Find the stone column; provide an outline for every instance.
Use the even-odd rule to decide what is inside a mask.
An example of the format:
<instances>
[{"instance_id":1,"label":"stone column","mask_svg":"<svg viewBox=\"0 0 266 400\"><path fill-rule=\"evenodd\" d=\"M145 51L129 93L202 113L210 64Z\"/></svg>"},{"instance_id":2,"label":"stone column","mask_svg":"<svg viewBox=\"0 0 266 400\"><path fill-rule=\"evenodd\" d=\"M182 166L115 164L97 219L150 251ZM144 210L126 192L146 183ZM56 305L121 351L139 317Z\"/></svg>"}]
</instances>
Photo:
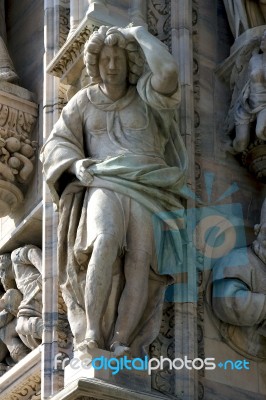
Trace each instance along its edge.
<instances>
[{"instance_id":1,"label":"stone column","mask_svg":"<svg viewBox=\"0 0 266 400\"><path fill-rule=\"evenodd\" d=\"M54 210L52 202L44 181L43 186L43 247L43 316L44 328L42 350L42 378L41 382L42 386L42 399L47 399L60 390L60 383L58 375L53 372L55 355L59 352L57 339L58 309L58 282L57 259L57 215ZM59 44L60 28L59 24L60 6L59 1L55 0L45 2L44 6L46 31L45 44L44 67L45 69L56 53L59 49ZM58 118L59 114L58 105L59 101L58 94L59 80L47 74L44 74L44 97L43 102L44 106L43 119L43 130L44 142L49 135L55 122Z\"/></svg>"},{"instance_id":2,"label":"stone column","mask_svg":"<svg viewBox=\"0 0 266 400\"><path fill-rule=\"evenodd\" d=\"M194 113L193 90L193 55L192 32L192 0L171 0L171 7L172 54L173 54L179 67L181 88L180 129L185 142L186 148L189 149L189 167L188 186L193 190L195 189L194 132ZM189 243L186 249L185 259L187 280L184 285L176 285L175 302L175 357L193 359L197 357L197 277L195 257L195 252ZM176 395L181 396L183 400L197 399L197 371L184 369L177 372L175 381L176 385ZM193 212L187 222L187 229L189 237L192 238L195 215ZM195 201L192 199L186 203L186 208L191 210L195 209Z\"/></svg>"},{"instance_id":3,"label":"stone column","mask_svg":"<svg viewBox=\"0 0 266 400\"><path fill-rule=\"evenodd\" d=\"M88 6L88 1L86 0L70 0L70 29L68 37L69 37L73 34L80 23L84 17L85 17Z\"/></svg>"},{"instance_id":4,"label":"stone column","mask_svg":"<svg viewBox=\"0 0 266 400\"><path fill-rule=\"evenodd\" d=\"M146 26L147 5L147 1L145 0L131 0L131 6L130 13L131 21L136 25Z\"/></svg>"}]
</instances>

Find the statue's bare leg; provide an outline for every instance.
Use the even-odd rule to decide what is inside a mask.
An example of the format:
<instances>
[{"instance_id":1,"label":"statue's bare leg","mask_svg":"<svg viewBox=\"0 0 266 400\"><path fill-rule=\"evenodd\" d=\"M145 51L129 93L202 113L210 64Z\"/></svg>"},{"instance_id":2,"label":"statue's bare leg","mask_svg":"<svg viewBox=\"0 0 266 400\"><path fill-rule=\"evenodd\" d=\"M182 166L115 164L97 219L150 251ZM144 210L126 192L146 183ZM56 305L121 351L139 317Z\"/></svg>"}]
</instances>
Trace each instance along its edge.
<instances>
[{"instance_id":1,"label":"statue's bare leg","mask_svg":"<svg viewBox=\"0 0 266 400\"><path fill-rule=\"evenodd\" d=\"M111 290L112 278L112 268L118 253L118 244L117 239L114 235L106 234L99 234L94 242L92 255L87 270L85 292L85 304L87 323L87 329L85 337L85 344L91 349L97 347L103 347L102 324L102 320Z\"/></svg>"},{"instance_id":2,"label":"statue's bare leg","mask_svg":"<svg viewBox=\"0 0 266 400\"><path fill-rule=\"evenodd\" d=\"M250 139L250 128L249 124L240 124L235 126L237 127L235 128L236 132L236 136L233 142L233 146L235 150L239 153L244 151L247 147L249 145Z\"/></svg>"},{"instance_id":3,"label":"statue's bare leg","mask_svg":"<svg viewBox=\"0 0 266 400\"><path fill-rule=\"evenodd\" d=\"M150 264L150 256L146 253L142 252L137 254L133 250L132 254L128 253L126 257L125 266L125 275L126 283L119 304L117 321L115 327L115 332L112 340L111 349L114 353L114 355L119 357L130 353L130 349L128 345L129 339L131 335L137 326L142 316L147 303L148 291L148 279Z\"/></svg>"},{"instance_id":4,"label":"statue's bare leg","mask_svg":"<svg viewBox=\"0 0 266 400\"><path fill-rule=\"evenodd\" d=\"M258 138L264 141L266 140L266 109L264 109L258 113L257 117L256 130L256 134Z\"/></svg>"},{"instance_id":5,"label":"statue's bare leg","mask_svg":"<svg viewBox=\"0 0 266 400\"><path fill-rule=\"evenodd\" d=\"M111 349L117 357L130 354L129 341L130 337L138 325L146 307L148 296L148 290L149 272L151 264L151 259L153 240L153 232L151 214L139 204L132 200L131 203L131 214L128 229L128 250L125 256L124 272L125 278L125 286L120 299L118 310L118 315L115 327L114 335L111 341Z\"/></svg>"}]
</instances>

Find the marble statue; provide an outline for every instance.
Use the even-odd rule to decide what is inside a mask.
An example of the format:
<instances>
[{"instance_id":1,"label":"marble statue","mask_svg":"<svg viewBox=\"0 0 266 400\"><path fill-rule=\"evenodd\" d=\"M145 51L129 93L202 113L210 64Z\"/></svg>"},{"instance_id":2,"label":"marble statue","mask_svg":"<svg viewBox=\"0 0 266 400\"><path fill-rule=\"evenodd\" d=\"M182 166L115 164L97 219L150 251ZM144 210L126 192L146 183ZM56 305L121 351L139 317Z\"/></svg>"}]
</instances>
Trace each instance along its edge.
<instances>
[{"instance_id":1,"label":"marble statue","mask_svg":"<svg viewBox=\"0 0 266 400\"><path fill-rule=\"evenodd\" d=\"M0 267L1 281L10 282L15 282L15 288L21 295L21 300L18 307L16 327L15 326L16 331L23 342L28 348L33 349L38 346L41 342L43 326L42 317L42 287L41 264L41 250L37 247L32 245L28 245L14 250L11 254L5 254L0 256ZM0 304L3 303L5 298L2 298ZM6 309L7 303L2 306Z\"/></svg>"},{"instance_id":2,"label":"marble statue","mask_svg":"<svg viewBox=\"0 0 266 400\"><path fill-rule=\"evenodd\" d=\"M0 0L0 81L16 82L18 81L18 77L15 71L15 69L12 61L9 55L8 48L7 50L6 43L6 34L5 11L5 2L4 0Z\"/></svg>"},{"instance_id":3,"label":"marble statue","mask_svg":"<svg viewBox=\"0 0 266 400\"><path fill-rule=\"evenodd\" d=\"M0 364L6 371L7 366L11 366L15 363L21 360L24 356L28 354L30 350L27 348L21 340L16 330L18 309L23 297L20 291L16 287L15 280L3 273L1 269L0 278L2 288L0 296ZM1 255L1 265L10 266L10 255Z\"/></svg>"},{"instance_id":4,"label":"marble statue","mask_svg":"<svg viewBox=\"0 0 266 400\"><path fill-rule=\"evenodd\" d=\"M262 25L266 23L266 0L256 0L258 1L250 0L224 0L224 3L229 22L230 28L235 38L236 38L242 33L251 28Z\"/></svg>"},{"instance_id":5,"label":"marble statue","mask_svg":"<svg viewBox=\"0 0 266 400\"><path fill-rule=\"evenodd\" d=\"M82 350L97 348L110 350L117 356L128 354L144 354L147 347L158 334L165 288L170 283L182 262L182 246L177 224L174 217L163 222L162 214L167 211L183 210L180 200L180 191L184 183L187 166L186 152L179 133L175 116L180 100L180 89L176 64L164 45L141 27L118 28L102 26L98 31L93 33L85 45L84 60L92 83L78 92L64 108L60 117L42 150L41 155L45 177L54 202L59 206L58 251L59 277L76 348ZM156 240L161 235L161 248L155 247L154 225L156 221L167 227L170 235L175 233L175 239L157 232ZM174 266L171 273L160 267L156 255L164 250L169 266ZM144 73L145 60L148 64Z\"/></svg>"},{"instance_id":6,"label":"marble statue","mask_svg":"<svg viewBox=\"0 0 266 400\"><path fill-rule=\"evenodd\" d=\"M235 136L230 146L229 151L234 154L243 152L248 146L252 136L253 126L255 123L254 134L259 140L266 141L266 81L265 77L266 53L266 32L265 30L259 44L251 42L249 49L244 49L243 56L240 54L236 62L236 66L232 73L231 82L234 87L231 105L227 118L226 129L229 134L235 129ZM248 55L250 55L249 61L247 61Z\"/></svg>"},{"instance_id":7,"label":"marble statue","mask_svg":"<svg viewBox=\"0 0 266 400\"><path fill-rule=\"evenodd\" d=\"M247 248L239 248L234 250L214 266L213 270L212 283L213 288L212 295L212 305L214 314L223 322L221 328L222 334L232 347L237 351L247 356L251 356L266 359L266 248L266 201L265 199L262 207L260 224L255 225L255 233L257 237L251 246Z\"/></svg>"}]
</instances>

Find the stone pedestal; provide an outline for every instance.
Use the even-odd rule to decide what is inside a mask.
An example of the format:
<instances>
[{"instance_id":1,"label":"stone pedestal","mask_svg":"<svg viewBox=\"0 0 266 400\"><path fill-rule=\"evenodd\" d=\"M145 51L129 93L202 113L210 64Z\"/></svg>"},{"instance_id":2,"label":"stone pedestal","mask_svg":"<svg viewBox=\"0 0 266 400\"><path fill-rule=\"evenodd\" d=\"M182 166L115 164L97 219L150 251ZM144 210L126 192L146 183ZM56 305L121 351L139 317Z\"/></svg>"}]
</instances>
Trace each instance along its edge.
<instances>
[{"instance_id":1,"label":"stone pedestal","mask_svg":"<svg viewBox=\"0 0 266 400\"><path fill-rule=\"evenodd\" d=\"M79 379L73 382L68 385L61 391L56 395L51 398L51 400L166 400L170 398L156 392L146 393L141 391L141 386L138 391L129 389L121 386L111 384L99 379L86 379L82 378L84 379Z\"/></svg>"},{"instance_id":2,"label":"stone pedestal","mask_svg":"<svg viewBox=\"0 0 266 400\"><path fill-rule=\"evenodd\" d=\"M114 385L124 386L133 390L138 390L141 388L142 391L147 393L151 392L151 376L149 375L147 370L138 370L140 367L141 360L135 359L136 368L132 367L131 360L126 357L126 356L119 359L113 357L112 353L104 350L96 349L88 353L84 353L80 355L75 354L69 365L64 369L64 382L65 386L79 379L98 379ZM144 362L142 359L142 366L144 366ZM91 363L93 359L95 363Z\"/></svg>"},{"instance_id":3,"label":"stone pedestal","mask_svg":"<svg viewBox=\"0 0 266 400\"><path fill-rule=\"evenodd\" d=\"M22 399L27 400L31 399L34 394L40 389L41 383L41 347L38 347L31 352L18 363L7 371L0 379L0 400L7 400ZM1 373L1 366L0 371Z\"/></svg>"}]
</instances>

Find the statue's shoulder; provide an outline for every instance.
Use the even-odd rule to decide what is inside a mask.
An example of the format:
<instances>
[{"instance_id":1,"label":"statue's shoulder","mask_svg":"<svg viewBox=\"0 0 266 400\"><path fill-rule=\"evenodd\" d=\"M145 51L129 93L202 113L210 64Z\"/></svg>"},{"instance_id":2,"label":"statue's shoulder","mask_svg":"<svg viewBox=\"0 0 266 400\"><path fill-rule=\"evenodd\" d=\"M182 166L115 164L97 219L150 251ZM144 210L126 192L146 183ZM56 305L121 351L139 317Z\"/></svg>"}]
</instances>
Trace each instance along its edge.
<instances>
[{"instance_id":1,"label":"statue's shoulder","mask_svg":"<svg viewBox=\"0 0 266 400\"><path fill-rule=\"evenodd\" d=\"M90 102L90 100L88 96L88 89L89 88L85 87L81 89L78 92L70 98L68 102L64 108L64 112L66 113L71 112L80 112L86 108Z\"/></svg>"},{"instance_id":2,"label":"statue's shoulder","mask_svg":"<svg viewBox=\"0 0 266 400\"><path fill-rule=\"evenodd\" d=\"M71 100L75 101L77 104L81 102L88 102L89 100L88 93L89 87L85 87L81 89L71 98L70 102Z\"/></svg>"}]
</instances>

